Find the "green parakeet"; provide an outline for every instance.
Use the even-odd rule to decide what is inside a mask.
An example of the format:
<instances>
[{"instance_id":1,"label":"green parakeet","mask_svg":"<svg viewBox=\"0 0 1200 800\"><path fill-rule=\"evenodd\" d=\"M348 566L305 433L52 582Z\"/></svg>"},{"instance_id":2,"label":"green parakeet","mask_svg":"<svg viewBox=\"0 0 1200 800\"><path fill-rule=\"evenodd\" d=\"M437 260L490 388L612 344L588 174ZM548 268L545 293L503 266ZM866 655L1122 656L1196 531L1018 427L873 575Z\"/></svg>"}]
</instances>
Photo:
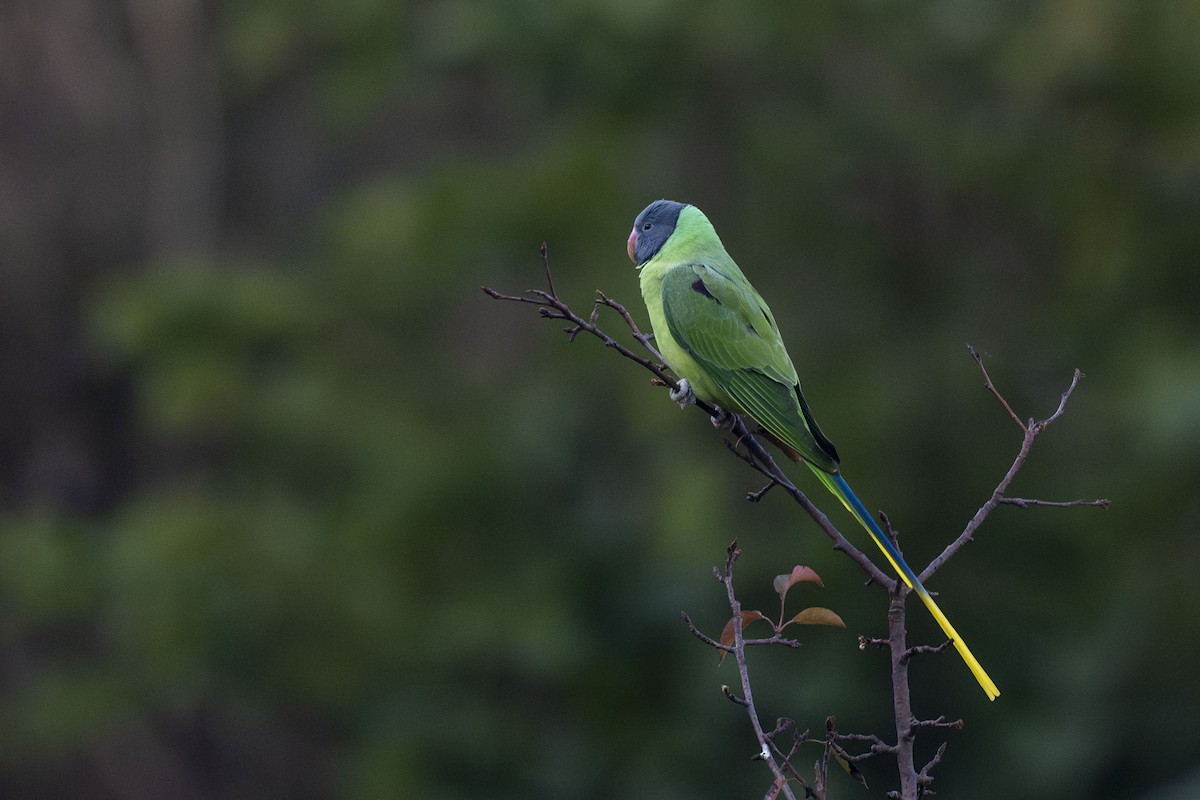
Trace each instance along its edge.
<instances>
[{"instance_id":1,"label":"green parakeet","mask_svg":"<svg viewBox=\"0 0 1200 800\"><path fill-rule=\"evenodd\" d=\"M727 410L747 415L795 461L803 460L867 531L905 583L916 592L992 700L1000 693L908 564L841 476L837 451L817 425L801 391L798 378L769 307L728 254L708 218L695 206L661 199L647 206L638 216L628 241L628 254L640 272L640 284L660 353L677 376L686 382L694 396Z\"/></svg>"}]
</instances>

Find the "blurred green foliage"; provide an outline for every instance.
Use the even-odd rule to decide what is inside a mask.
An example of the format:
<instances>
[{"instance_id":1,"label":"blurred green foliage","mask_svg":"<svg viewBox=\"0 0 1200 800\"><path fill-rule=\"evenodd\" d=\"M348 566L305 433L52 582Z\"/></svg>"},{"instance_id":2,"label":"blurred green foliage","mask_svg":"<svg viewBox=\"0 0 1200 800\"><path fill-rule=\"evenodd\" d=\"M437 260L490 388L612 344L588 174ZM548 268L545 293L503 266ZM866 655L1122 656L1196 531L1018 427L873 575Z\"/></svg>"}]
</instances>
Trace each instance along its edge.
<instances>
[{"instance_id":1,"label":"blurred green foliage","mask_svg":"<svg viewBox=\"0 0 1200 800\"><path fill-rule=\"evenodd\" d=\"M538 244L547 241L559 291L582 311L598 287L644 316L623 242L635 213L662 195L702 206L779 318L811 403L864 500L888 511L914 564L932 559L989 495L1019 446L1019 431L986 392L962 345L972 342L1021 416L1049 415L1077 365L1088 375L1060 422L1039 440L1012 493L1048 499L1111 496L1112 511L1002 508L931 587L1005 694L990 705L955 658L924 659L912 670L918 713L966 718L937 773L939 789L954 797L1188 797L1200 771L1200 694L1189 668L1200 656L1200 538L1200 269L1200 6L1186 2L854 2L820 5L653 2L510 3L253 0L202 11L180 2L155 15L108 7L94 47L110 44L128 105L80 106L71 73L4 94L28 115L0 120L11 153L35 153L27 179L58 176L52 201L3 208L10 249L0 444L8 478L0 530L0 793L14 797L754 797L768 785L743 716L718 690L735 676L679 622L682 609L715 636L729 613L709 569L739 537L743 601L771 611L771 577L804 562L826 579L818 601L846 619L848 631L805 629L803 650L752 654L763 714L885 735L891 726L885 657L858 651L855 633L882 634L886 603L783 497L745 505L756 478L728 456L701 414L679 413L640 371L589 340L572 343L527 308L488 300L479 284L515 291L543 282ZM154 194L165 138L215 156L199 179L213 206L175 215L156 237L154 213L197 187L169 180ZM6 35L32 63L63 22L30 6ZM193 76L216 100L138 92L172 78L157 58ZM172 24L195 25L194 51L150 46ZM882 759L862 766L874 793L890 789L893 773ZM937 629L915 609L911 637L934 642ZM194 101L207 123L165 129ZM47 148L24 130L62 129ZM71 456L45 457L59 431Z\"/></svg>"}]
</instances>

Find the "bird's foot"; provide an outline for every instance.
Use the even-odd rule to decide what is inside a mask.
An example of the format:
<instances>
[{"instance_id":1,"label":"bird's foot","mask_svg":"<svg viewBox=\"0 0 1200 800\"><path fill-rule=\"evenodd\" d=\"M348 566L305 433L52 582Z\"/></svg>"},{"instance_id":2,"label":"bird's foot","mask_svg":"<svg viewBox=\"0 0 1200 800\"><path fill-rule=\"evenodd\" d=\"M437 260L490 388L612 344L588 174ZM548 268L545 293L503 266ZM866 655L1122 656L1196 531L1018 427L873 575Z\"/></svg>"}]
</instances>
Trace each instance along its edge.
<instances>
[{"instance_id":1,"label":"bird's foot","mask_svg":"<svg viewBox=\"0 0 1200 800\"><path fill-rule=\"evenodd\" d=\"M690 405L695 404L696 398L688 381L681 378L678 382L678 388L669 391L670 399L675 402L683 409Z\"/></svg>"},{"instance_id":2,"label":"bird's foot","mask_svg":"<svg viewBox=\"0 0 1200 800\"><path fill-rule=\"evenodd\" d=\"M710 421L713 426L719 430L728 430L732 428L734 423L735 418L734 414L721 408L717 407L717 414L710 417Z\"/></svg>"}]
</instances>

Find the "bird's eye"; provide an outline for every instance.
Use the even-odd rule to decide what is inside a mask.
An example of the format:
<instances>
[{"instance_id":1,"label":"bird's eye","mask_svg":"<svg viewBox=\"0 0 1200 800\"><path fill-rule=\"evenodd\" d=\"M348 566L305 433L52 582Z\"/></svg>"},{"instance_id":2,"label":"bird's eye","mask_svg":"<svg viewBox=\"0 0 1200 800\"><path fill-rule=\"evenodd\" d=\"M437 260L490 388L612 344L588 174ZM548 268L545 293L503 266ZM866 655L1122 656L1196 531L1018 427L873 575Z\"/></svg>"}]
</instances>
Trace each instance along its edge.
<instances>
[{"instance_id":1,"label":"bird's eye","mask_svg":"<svg viewBox=\"0 0 1200 800\"><path fill-rule=\"evenodd\" d=\"M653 226L654 225L650 222L645 222L642 226L642 230L645 231L649 231Z\"/></svg>"}]
</instances>

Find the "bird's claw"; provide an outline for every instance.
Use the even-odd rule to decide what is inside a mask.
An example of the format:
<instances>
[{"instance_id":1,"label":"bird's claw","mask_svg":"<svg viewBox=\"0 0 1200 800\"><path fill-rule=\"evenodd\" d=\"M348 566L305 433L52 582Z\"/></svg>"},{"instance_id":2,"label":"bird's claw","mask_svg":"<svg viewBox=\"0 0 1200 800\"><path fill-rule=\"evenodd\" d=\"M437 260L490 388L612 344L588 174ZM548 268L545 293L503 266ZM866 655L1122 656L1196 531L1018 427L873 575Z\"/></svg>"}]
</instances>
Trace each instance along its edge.
<instances>
[{"instance_id":1,"label":"bird's claw","mask_svg":"<svg viewBox=\"0 0 1200 800\"><path fill-rule=\"evenodd\" d=\"M690 405L695 404L696 399L689 382L685 379L678 380L678 388L669 390L670 399L675 402L683 409Z\"/></svg>"},{"instance_id":2,"label":"bird's claw","mask_svg":"<svg viewBox=\"0 0 1200 800\"><path fill-rule=\"evenodd\" d=\"M713 426L719 430L727 430L732 428L734 419L734 415L724 409L718 407L716 414L710 417L710 421Z\"/></svg>"}]
</instances>

